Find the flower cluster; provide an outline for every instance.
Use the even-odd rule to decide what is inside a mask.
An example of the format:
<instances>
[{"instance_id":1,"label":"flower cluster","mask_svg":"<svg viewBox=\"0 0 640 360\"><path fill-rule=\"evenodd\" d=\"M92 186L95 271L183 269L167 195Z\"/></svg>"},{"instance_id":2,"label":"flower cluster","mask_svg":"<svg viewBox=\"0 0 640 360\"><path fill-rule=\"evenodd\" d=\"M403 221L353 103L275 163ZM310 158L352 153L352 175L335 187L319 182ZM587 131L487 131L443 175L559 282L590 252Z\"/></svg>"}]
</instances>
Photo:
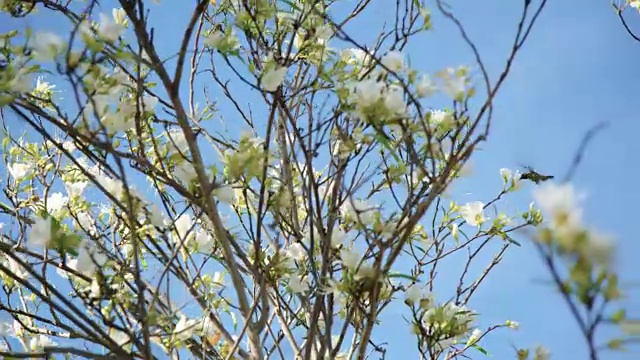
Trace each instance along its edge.
<instances>
[{"instance_id":1,"label":"flower cluster","mask_svg":"<svg viewBox=\"0 0 640 360\"><path fill-rule=\"evenodd\" d=\"M612 239L608 236L586 227L583 222L583 209L581 205L582 196L577 194L572 184L559 184L547 182L534 190L533 195L536 203L540 208L545 218L549 220L549 226L545 228L538 234L540 241L549 244L553 243L562 254L575 254L601 265L607 265L611 259L613 247Z\"/></svg>"}]
</instances>

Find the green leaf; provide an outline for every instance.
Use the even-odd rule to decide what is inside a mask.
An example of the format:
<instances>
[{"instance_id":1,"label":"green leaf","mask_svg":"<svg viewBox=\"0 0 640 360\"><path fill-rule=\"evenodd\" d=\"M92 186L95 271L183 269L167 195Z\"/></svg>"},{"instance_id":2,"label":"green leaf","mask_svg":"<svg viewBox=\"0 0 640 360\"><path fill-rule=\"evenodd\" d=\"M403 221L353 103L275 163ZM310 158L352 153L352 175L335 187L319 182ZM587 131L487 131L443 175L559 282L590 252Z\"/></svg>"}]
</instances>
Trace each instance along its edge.
<instances>
[{"instance_id":1,"label":"green leaf","mask_svg":"<svg viewBox=\"0 0 640 360\"><path fill-rule=\"evenodd\" d=\"M473 349L474 348L486 356L489 356L488 352L483 348L477 345L472 345Z\"/></svg>"},{"instance_id":2,"label":"green leaf","mask_svg":"<svg viewBox=\"0 0 640 360\"><path fill-rule=\"evenodd\" d=\"M399 157L395 152L389 141L386 137L379 133L377 133L374 138L387 150L389 151L389 152L396 162L400 163L402 161Z\"/></svg>"},{"instance_id":3,"label":"green leaf","mask_svg":"<svg viewBox=\"0 0 640 360\"><path fill-rule=\"evenodd\" d=\"M400 273L391 273L387 276L390 278L401 278L413 281L414 281L418 280L414 277L413 276Z\"/></svg>"}]
</instances>

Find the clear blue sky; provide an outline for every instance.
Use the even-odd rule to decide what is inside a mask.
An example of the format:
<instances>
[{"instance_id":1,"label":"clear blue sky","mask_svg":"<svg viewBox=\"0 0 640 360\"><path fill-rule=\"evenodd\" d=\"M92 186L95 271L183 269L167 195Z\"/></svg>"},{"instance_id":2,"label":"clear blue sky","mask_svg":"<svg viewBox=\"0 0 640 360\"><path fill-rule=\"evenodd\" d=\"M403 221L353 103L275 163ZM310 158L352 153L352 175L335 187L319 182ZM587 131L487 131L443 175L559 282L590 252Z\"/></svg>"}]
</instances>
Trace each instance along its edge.
<instances>
[{"instance_id":1,"label":"clear blue sky","mask_svg":"<svg viewBox=\"0 0 640 360\"><path fill-rule=\"evenodd\" d=\"M635 188L640 176L640 143L636 138L640 130L637 114L640 72L640 45L627 36L607 0L574 2L551 0L517 60L510 76L497 99L493 127L489 141L473 159L475 171L471 178L456 185L453 191L462 200L487 202L500 188L498 168L531 165L547 173L562 175L568 167L584 133L597 122L608 121L612 124L594 139L575 178L576 186L588 193L585 212L589 223L616 236L619 248L616 264L637 305L640 287L631 289L633 283L640 284L637 262L640 246L633 231L640 194ZM556 359L585 359L585 346L565 305L550 287L540 284L548 278L534 249L521 237L524 247L511 250L501 265L492 274L470 306L482 314L483 324L500 323L507 319L519 321L522 330L497 332L483 343L495 359L513 358L512 343L519 347L531 347L538 343L549 347ZM503 68L523 1L473 2L469 1L453 1L455 11L478 46L493 76ZM450 23L436 16L432 34L421 38L407 49L412 65L421 70L433 72L447 66L473 63L472 56ZM164 1L160 8L149 3L156 30L156 42L163 54L174 53L188 17L191 1ZM377 339L388 341L391 359L401 357L405 348L415 346L407 328L393 308L383 316L383 328L376 333ZM372 40L371 27L378 29L389 10L390 0L377 0L352 30L352 38ZM33 17L26 22L39 29L62 29L60 19ZM530 202L530 186L508 200L507 207L523 209ZM602 359L636 359L638 354L610 353ZM22 27L25 21L0 22L0 33L17 24ZM640 32L640 14L629 14L630 21ZM102 2L104 11L110 15L112 2ZM640 318L638 306L629 313ZM450 277L457 280L457 272Z\"/></svg>"}]
</instances>

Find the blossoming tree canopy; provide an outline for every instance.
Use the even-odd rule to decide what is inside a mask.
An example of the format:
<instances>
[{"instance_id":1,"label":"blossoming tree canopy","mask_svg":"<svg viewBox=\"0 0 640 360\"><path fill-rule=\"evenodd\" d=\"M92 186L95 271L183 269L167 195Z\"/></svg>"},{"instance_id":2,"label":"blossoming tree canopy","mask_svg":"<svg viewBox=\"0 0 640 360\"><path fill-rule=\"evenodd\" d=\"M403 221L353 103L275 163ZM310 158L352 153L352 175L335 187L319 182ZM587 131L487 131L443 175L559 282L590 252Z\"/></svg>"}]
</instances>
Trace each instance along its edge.
<instances>
[{"instance_id":1,"label":"blossoming tree canopy","mask_svg":"<svg viewBox=\"0 0 640 360\"><path fill-rule=\"evenodd\" d=\"M7 357L68 356L79 358L156 359L184 357L203 359L362 359L386 353L385 337L379 334L380 318L391 307L404 313L394 319L414 336L412 355L429 360L487 353L481 339L502 328L518 329L517 321L483 322L473 307L474 294L501 259L516 246L527 228L542 251L558 250L583 276L569 282L567 293L586 303L601 293L582 294L597 281L610 303L619 296L610 264L611 242L583 225L579 198L569 184L543 183L533 192L536 203L522 213L489 212L508 194L523 188L520 172L496 168L496 197L457 204L447 191L453 182L469 173L469 161L477 146L489 139L493 101L511 68L505 67L496 81L490 80L478 53L475 65L446 67L430 74L416 68L406 45L432 35L432 13L464 29L445 4L416 1L390 2L386 20L394 26L381 28L376 41L363 41L352 30L367 13L370 1L348 2L317 0L198 0L176 6L169 1L118 1L109 13L106 2L46 0L42 1L0 0L1 16L20 26L0 35L0 107L5 133L2 141L4 165L0 275L3 287L0 353ZM476 255L457 265L461 271L454 294L434 291L439 267L455 253L480 253L489 241L501 247L484 273L468 271ZM526 2L522 9L520 30L506 60L513 62L546 2ZM519 358L547 359L549 353L543 347L519 350ZM159 37L172 21L168 38ZM434 109L444 98L449 106Z\"/></svg>"}]
</instances>

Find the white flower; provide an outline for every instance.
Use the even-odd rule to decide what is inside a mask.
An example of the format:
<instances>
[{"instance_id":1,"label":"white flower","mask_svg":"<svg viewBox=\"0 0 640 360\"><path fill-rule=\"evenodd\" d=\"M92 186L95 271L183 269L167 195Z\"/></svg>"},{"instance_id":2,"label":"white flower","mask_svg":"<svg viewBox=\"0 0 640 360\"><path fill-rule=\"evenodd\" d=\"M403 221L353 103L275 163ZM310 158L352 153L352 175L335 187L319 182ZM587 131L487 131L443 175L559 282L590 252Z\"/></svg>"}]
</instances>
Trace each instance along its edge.
<instances>
[{"instance_id":1,"label":"white flower","mask_svg":"<svg viewBox=\"0 0 640 360\"><path fill-rule=\"evenodd\" d=\"M434 110L430 111L430 118L431 122L435 125L445 124L452 120L452 114L448 112L439 110Z\"/></svg>"},{"instance_id":2,"label":"white flower","mask_svg":"<svg viewBox=\"0 0 640 360\"><path fill-rule=\"evenodd\" d=\"M100 119L101 124L103 125L106 130L108 134L114 134L120 132L124 132L130 129L135 125L134 120L131 116L133 109L132 105L128 112L125 104L120 104L118 112L107 111Z\"/></svg>"},{"instance_id":3,"label":"white flower","mask_svg":"<svg viewBox=\"0 0 640 360\"><path fill-rule=\"evenodd\" d=\"M130 341L129 335L122 331L118 330L114 328L110 328L112 329L109 329L109 336L115 341L118 346L122 346L126 344Z\"/></svg>"},{"instance_id":4,"label":"white flower","mask_svg":"<svg viewBox=\"0 0 640 360\"><path fill-rule=\"evenodd\" d=\"M371 55L363 50L356 48L346 49L341 51L341 57L346 60L347 63L352 65L361 66L365 65L369 63L371 59Z\"/></svg>"},{"instance_id":5,"label":"white flower","mask_svg":"<svg viewBox=\"0 0 640 360\"><path fill-rule=\"evenodd\" d=\"M405 65L403 56L400 52L396 51L391 51L384 55L381 60L381 64L389 70L393 72L397 72L403 70Z\"/></svg>"},{"instance_id":6,"label":"white flower","mask_svg":"<svg viewBox=\"0 0 640 360\"><path fill-rule=\"evenodd\" d=\"M360 264L362 256L358 253L352 250L344 248L346 249L340 249L340 257L344 266L349 269L354 269Z\"/></svg>"},{"instance_id":7,"label":"white flower","mask_svg":"<svg viewBox=\"0 0 640 360\"><path fill-rule=\"evenodd\" d=\"M8 322L1 321L0 324L0 336L4 337L5 336L14 336L15 332L11 324L7 323Z\"/></svg>"},{"instance_id":8,"label":"white flower","mask_svg":"<svg viewBox=\"0 0 640 360\"><path fill-rule=\"evenodd\" d=\"M628 5L634 8L639 11L640 11L640 1L636 0L635 0L628 2Z\"/></svg>"},{"instance_id":9,"label":"white flower","mask_svg":"<svg viewBox=\"0 0 640 360\"><path fill-rule=\"evenodd\" d=\"M100 21L97 32L99 37L104 40L110 42L114 42L118 39L125 28L124 28L123 24L118 24L112 21L108 16L104 14L100 14Z\"/></svg>"},{"instance_id":10,"label":"white flower","mask_svg":"<svg viewBox=\"0 0 640 360\"><path fill-rule=\"evenodd\" d=\"M213 248L214 244L214 238L206 231L201 229L195 233L195 239L197 246L198 251L202 253L210 253Z\"/></svg>"},{"instance_id":11,"label":"white flower","mask_svg":"<svg viewBox=\"0 0 640 360\"><path fill-rule=\"evenodd\" d=\"M193 225L191 217L189 214L182 214L176 220L174 225L176 229L174 234L173 239L175 243L179 243L183 240L186 244L190 239L191 235L190 231Z\"/></svg>"},{"instance_id":12,"label":"white flower","mask_svg":"<svg viewBox=\"0 0 640 360\"><path fill-rule=\"evenodd\" d=\"M518 186L520 179L522 174L518 171L517 170L514 174L512 170L511 170L507 168L501 168L500 171L501 176L506 187L511 182L513 182L513 186L516 187Z\"/></svg>"},{"instance_id":13,"label":"white flower","mask_svg":"<svg viewBox=\"0 0 640 360\"><path fill-rule=\"evenodd\" d=\"M443 90L451 97L456 100L460 100L462 96L463 97L466 90L467 78L463 75L458 75L454 69L448 68L442 77L444 81Z\"/></svg>"},{"instance_id":14,"label":"white flower","mask_svg":"<svg viewBox=\"0 0 640 360\"><path fill-rule=\"evenodd\" d=\"M14 257L7 256L8 263L10 271L17 277L21 279L25 279L29 274L20 263L12 258Z\"/></svg>"},{"instance_id":15,"label":"white flower","mask_svg":"<svg viewBox=\"0 0 640 360\"><path fill-rule=\"evenodd\" d=\"M220 272L215 272L213 276L213 282L215 286L222 287L224 284L224 275Z\"/></svg>"},{"instance_id":16,"label":"white flower","mask_svg":"<svg viewBox=\"0 0 640 360\"><path fill-rule=\"evenodd\" d=\"M7 170L8 168L9 173L14 179L15 181L19 181L26 176L31 169L32 168L32 164L24 163L12 163L14 164L7 165Z\"/></svg>"},{"instance_id":17,"label":"white flower","mask_svg":"<svg viewBox=\"0 0 640 360\"><path fill-rule=\"evenodd\" d=\"M357 105L361 107L369 107L375 104L381 98L383 90L385 85L381 82L374 79L368 79L360 82L355 86L356 98Z\"/></svg>"},{"instance_id":18,"label":"white flower","mask_svg":"<svg viewBox=\"0 0 640 360\"><path fill-rule=\"evenodd\" d=\"M457 223L453 223L451 226L451 234L453 238L457 240L459 235L459 227Z\"/></svg>"},{"instance_id":19,"label":"white flower","mask_svg":"<svg viewBox=\"0 0 640 360\"><path fill-rule=\"evenodd\" d=\"M515 330L519 329L519 323L511 320L507 320L505 323L505 325L509 327L511 329Z\"/></svg>"},{"instance_id":20,"label":"white flower","mask_svg":"<svg viewBox=\"0 0 640 360\"><path fill-rule=\"evenodd\" d=\"M278 66L273 69L269 69L264 71L261 77L260 81L263 89L270 92L276 91L278 87L282 84L286 75L288 68Z\"/></svg>"},{"instance_id":21,"label":"white flower","mask_svg":"<svg viewBox=\"0 0 640 360\"><path fill-rule=\"evenodd\" d=\"M430 76L429 76L425 74L416 86L416 92L419 97L427 97L433 95L437 90L437 89Z\"/></svg>"},{"instance_id":22,"label":"white flower","mask_svg":"<svg viewBox=\"0 0 640 360\"><path fill-rule=\"evenodd\" d=\"M117 179L113 179L105 175L99 174L96 178L97 182L106 190L106 192L110 194L115 198L119 200L121 197L124 191L123 183Z\"/></svg>"},{"instance_id":23,"label":"white flower","mask_svg":"<svg viewBox=\"0 0 640 360\"><path fill-rule=\"evenodd\" d=\"M536 347L533 358L533 360L549 360L550 358L550 352L545 348L541 346L537 346L539 347Z\"/></svg>"},{"instance_id":24,"label":"white flower","mask_svg":"<svg viewBox=\"0 0 640 360\"><path fill-rule=\"evenodd\" d=\"M96 299L100 297L101 292L101 288L96 278L95 277L91 283L89 290L90 292L89 297L92 298Z\"/></svg>"},{"instance_id":25,"label":"white flower","mask_svg":"<svg viewBox=\"0 0 640 360\"><path fill-rule=\"evenodd\" d=\"M166 224L166 219L163 214L162 210L161 210L156 206L158 205L153 205L149 212L149 220L151 224L159 228L164 228Z\"/></svg>"},{"instance_id":26,"label":"white flower","mask_svg":"<svg viewBox=\"0 0 640 360\"><path fill-rule=\"evenodd\" d=\"M559 185L550 182L546 182L532 191L534 199L544 214L552 218L551 223L554 229L571 232L581 227L582 219L582 210L579 204L579 199L572 185L568 183Z\"/></svg>"},{"instance_id":27,"label":"white flower","mask_svg":"<svg viewBox=\"0 0 640 360\"><path fill-rule=\"evenodd\" d=\"M44 81L42 77L38 77L36 80L36 86L33 91L34 95L39 97L46 98L47 94L48 94L53 91L53 90L56 86ZM51 145L52 148L55 145Z\"/></svg>"},{"instance_id":28,"label":"white flower","mask_svg":"<svg viewBox=\"0 0 640 360\"><path fill-rule=\"evenodd\" d=\"M37 351L41 351L46 347L51 347L57 345L56 343L51 340L48 336L41 334L40 334L30 339L29 346L30 350L35 352Z\"/></svg>"},{"instance_id":29,"label":"white flower","mask_svg":"<svg viewBox=\"0 0 640 360\"><path fill-rule=\"evenodd\" d=\"M64 206L68 201L68 197L63 196L63 194L59 192L57 192L50 195L47 199L47 211L52 214L55 214L62 210Z\"/></svg>"},{"instance_id":30,"label":"white flower","mask_svg":"<svg viewBox=\"0 0 640 360\"><path fill-rule=\"evenodd\" d=\"M385 94L385 106L391 113L395 115L402 116L406 114L407 110L407 105L404 98L404 91L400 86L396 85L391 85L388 89Z\"/></svg>"},{"instance_id":31,"label":"white flower","mask_svg":"<svg viewBox=\"0 0 640 360\"><path fill-rule=\"evenodd\" d=\"M73 198L81 196L88 183L86 182L65 182L65 186L68 194L70 198Z\"/></svg>"},{"instance_id":32,"label":"white flower","mask_svg":"<svg viewBox=\"0 0 640 360\"><path fill-rule=\"evenodd\" d=\"M188 319L181 313L180 319L176 325L173 332L176 338L180 340L184 340L188 339L193 336L194 333L198 324L198 320Z\"/></svg>"},{"instance_id":33,"label":"white flower","mask_svg":"<svg viewBox=\"0 0 640 360\"><path fill-rule=\"evenodd\" d=\"M159 101L160 100L156 97L152 96L144 96L142 99L142 103L144 111L147 112L153 112Z\"/></svg>"},{"instance_id":34,"label":"white flower","mask_svg":"<svg viewBox=\"0 0 640 360\"><path fill-rule=\"evenodd\" d=\"M304 293L309 290L309 285L308 278L302 276L298 274L292 274L289 276L289 280L288 285L292 292L295 293Z\"/></svg>"},{"instance_id":35,"label":"white flower","mask_svg":"<svg viewBox=\"0 0 640 360\"><path fill-rule=\"evenodd\" d=\"M346 232L336 225L333 229L331 236L331 246L335 248L342 246L346 238Z\"/></svg>"},{"instance_id":36,"label":"white flower","mask_svg":"<svg viewBox=\"0 0 640 360\"><path fill-rule=\"evenodd\" d=\"M412 284L409 288L405 290L405 297L406 301L410 304L414 304L420 302L424 297L424 289L416 284Z\"/></svg>"},{"instance_id":37,"label":"white flower","mask_svg":"<svg viewBox=\"0 0 640 360\"><path fill-rule=\"evenodd\" d=\"M197 173L194 167L190 162L184 161L179 165L174 168L173 176L184 184L189 184L197 178Z\"/></svg>"},{"instance_id":38,"label":"white flower","mask_svg":"<svg viewBox=\"0 0 640 360\"><path fill-rule=\"evenodd\" d=\"M75 270L77 269L77 259L68 259L66 262L66 267L70 269ZM60 277L67 279L69 276L69 272L61 268L57 268L56 271Z\"/></svg>"},{"instance_id":39,"label":"white flower","mask_svg":"<svg viewBox=\"0 0 640 360\"><path fill-rule=\"evenodd\" d=\"M94 274L98 267L104 266L108 258L97 248L95 244L90 241L85 239L80 243L78 255L76 265L76 270L81 273L90 276Z\"/></svg>"},{"instance_id":40,"label":"white flower","mask_svg":"<svg viewBox=\"0 0 640 360\"><path fill-rule=\"evenodd\" d=\"M480 329L476 328L477 329L474 329L472 333L469 337L467 342L467 346L469 346L475 344L479 339L482 335L483 333Z\"/></svg>"},{"instance_id":41,"label":"white flower","mask_svg":"<svg viewBox=\"0 0 640 360\"><path fill-rule=\"evenodd\" d=\"M594 230L589 231L589 241L585 248L586 254L597 263L605 265L609 263L611 260L613 253L614 246L613 245L614 241L612 236L607 235Z\"/></svg>"},{"instance_id":42,"label":"white flower","mask_svg":"<svg viewBox=\"0 0 640 360\"><path fill-rule=\"evenodd\" d=\"M358 221L365 225L372 224L375 220L374 216L376 209L367 202L368 201L353 199L346 199L340 208L340 212L343 217Z\"/></svg>"},{"instance_id":43,"label":"white flower","mask_svg":"<svg viewBox=\"0 0 640 360\"><path fill-rule=\"evenodd\" d=\"M307 253L304 248L300 243L292 243L286 250L287 255L296 260L299 261L303 260L307 255Z\"/></svg>"},{"instance_id":44,"label":"white flower","mask_svg":"<svg viewBox=\"0 0 640 360\"><path fill-rule=\"evenodd\" d=\"M236 200L234 194L234 190L231 186L227 185L224 185L217 188L212 192L215 197L220 201L229 204L234 204Z\"/></svg>"},{"instance_id":45,"label":"white flower","mask_svg":"<svg viewBox=\"0 0 640 360\"><path fill-rule=\"evenodd\" d=\"M65 49L66 45L65 41L59 36L55 34L48 32L38 33L34 36L33 48L34 54L34 59L38 61L48 61L52 60Z\"/></svg>"},{"instance_id":46,"label":"white flower","mask_svg":"<svg viewBox=\"0 0 640 360\"><path fill-rule=\"evenodd\" d=\"M477 201L475 202L468 203L462 207L460 211L461 215L468 224L472 226L478 226L488 219L484 217L483 211L484 207L484 203Z\"/></svg>"},{"instance_id":47,"label":"white flower","mask_svg":"<svg viewBox=\"0 0 640 360\"><path fill-rule=\"evenodd\" d=\"M77 220L78 224L82 229L86 231L91 235L95 235L97 231L97 228L92 217L89 213L85 212L81 212L77 214Z\"/></svg>"},{"instance_id":48,"label":"white flower","mask_svg":"<svg viewBox=\"0 0 640 360\"><path fill-rule=\"evenodd\" d=\"M212 31L204 40L204 44L210 47L214 48L218 48L224 38L224 34L222 31L216 29L216 30Z\"/></svg>"},{"instance_id":49,"label":"white flower","mask_svg":"<svg viewBox=\"0 0 640 360\"><path fill-rule=\"evenodd\" d=\"M51 218L39 218L35 219L34 223L31 228L29 235L29 243L35 246L41 246L46 247L50 243L52 236L51 225Z\"/></svg>"},{"instance_id":50,"label":"white flower","mask_svg":"<svg viewBox=\"0 0 640 360\"><path fill-rule=\"evenodd\" d=\"M115 8L112 10L112 14L115 24L118 25L125 27L127 26L128 21L125 10L121 8Z\"/></svg>"},{"instance_id":51,"label":"white flower","mask_svg":"<svg viewBox=\"0 0 640 360\"><path fill-rule=\"evenodd\" d=\"M501 168L500 170L500 174L503 179L505 183L509 181L512 177L512 172L510 169L506 168Z\"/></svg>"},{"instance_id":52,"label":"white flower","mask_svg":"<svg viewBox=\"0 0 640 360\"><path fill-rule=\"evenodd\" d=\"M70 153L76 150L77 148L73 141L64 141L62 144L62 148L68 152Z\"/></svg>"},{"instance_id":53,"label":"white flower","mask_svg":"<svg viewBox=\"0 0 640 360\"><path fill-rule=\"evenodd\" d=\"M182 154L186 155L189 149L188 142L184 133L181 129L173 129L167 132L168 142L173 150Z\"/></svg>"}]
</instances>

